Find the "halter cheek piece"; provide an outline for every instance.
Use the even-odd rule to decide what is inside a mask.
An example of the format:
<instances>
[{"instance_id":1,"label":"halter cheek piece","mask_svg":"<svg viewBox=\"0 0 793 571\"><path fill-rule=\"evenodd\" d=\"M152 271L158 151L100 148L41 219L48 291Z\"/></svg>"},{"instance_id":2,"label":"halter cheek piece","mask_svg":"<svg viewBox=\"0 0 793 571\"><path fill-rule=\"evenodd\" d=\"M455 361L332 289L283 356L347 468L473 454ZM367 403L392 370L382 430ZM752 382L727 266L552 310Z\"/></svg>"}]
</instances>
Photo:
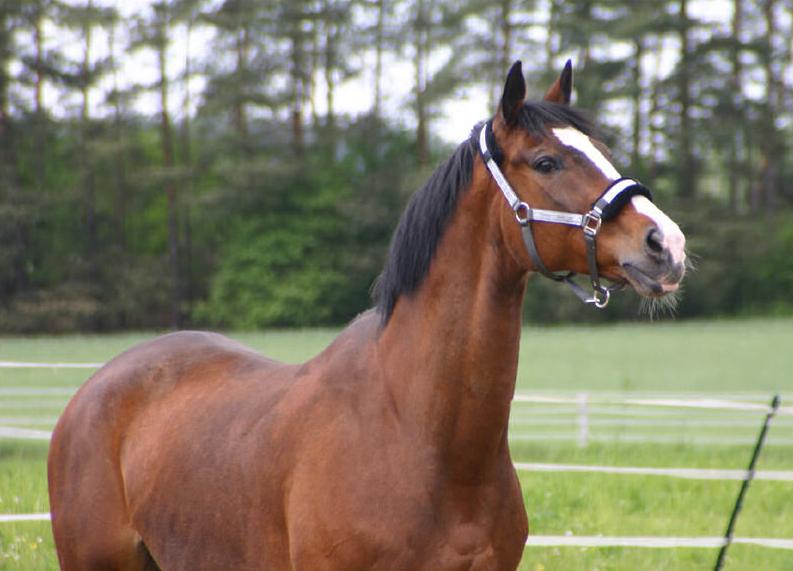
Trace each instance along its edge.
<instances>
[{"instance_id":1,"label":"halter cheek piece","mask_svg":"<svg viewBox=\"0 0 793 571\"><path fill-rule=\"evenodd\" d=\"M522 229L523 240L535 268L543 275L555 281L566 283L581 301L603 309L608 304L611 292L622 288L625 284L619 284L609 287L602 285L598 274L596 238L602 223L615 217L634 195L642 195L652 200L649 189L634 179L620 178L614 181L606 188L587 213L583 214L537 209L533 209L526 202L521 201L504 176L498 165L504 158L496 143L492 128L492 122L488 121L481 129L479 140L482 158L514 213L516 218ZM542 222L569 225L581 228L587 248L587 257L592 290L591 294L573 279L574 273L556 274L548 270L540 258L533 236L531 222Z\"/></svg>"}]
</instances>

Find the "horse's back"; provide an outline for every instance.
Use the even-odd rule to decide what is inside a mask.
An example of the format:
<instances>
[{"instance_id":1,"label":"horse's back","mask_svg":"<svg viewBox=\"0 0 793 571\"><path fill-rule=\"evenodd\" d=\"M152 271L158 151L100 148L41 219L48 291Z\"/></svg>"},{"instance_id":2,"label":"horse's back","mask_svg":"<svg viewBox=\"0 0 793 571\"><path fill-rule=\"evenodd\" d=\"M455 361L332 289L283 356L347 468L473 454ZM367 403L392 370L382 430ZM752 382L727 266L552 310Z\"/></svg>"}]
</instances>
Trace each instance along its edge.
<instances>
[{"instance_id":1,"label":"horse's back","mask_svg":"<svg viewBox=\"0 0 793 571\"><path fill-rule=\"evenodd\" d=\"M177 402L191 406L194 413L199 415L201 403L211 404L235 393L280 394L285 383L272 373L291 367L261 355L249 348L222 335L207 332L188 331L168 334L143 343L130 349L111 360L86 381L65 409L54 430L51 448L55 453L76 446L80 440L89 440L92 446L117 444L139 435L141 420L154 414L162 416L162 423L179 422L173 408Z\"/></svg>"},{"instance_id":2,"label":"horse's back","mask_svg":"<svg viewBox=\"0 0 793 571\"><path fill-rule=\"evenodd\" d=\"M175 390L189 389L191 385L223 384L232 382L236 374L243 376L255 376L259 379L266 377L268 371L284 366L283 364L263 356L243 345L219 334L195 331L185 331L165 335L135 346L111 360L86 381L67 407L56 431L75 414L81 417L80 424L85 424L84 415L94 412L103 415L120 412L114 408L131 398L139 399L138 405L154 401Z\"/></svg>"}]
</instances>

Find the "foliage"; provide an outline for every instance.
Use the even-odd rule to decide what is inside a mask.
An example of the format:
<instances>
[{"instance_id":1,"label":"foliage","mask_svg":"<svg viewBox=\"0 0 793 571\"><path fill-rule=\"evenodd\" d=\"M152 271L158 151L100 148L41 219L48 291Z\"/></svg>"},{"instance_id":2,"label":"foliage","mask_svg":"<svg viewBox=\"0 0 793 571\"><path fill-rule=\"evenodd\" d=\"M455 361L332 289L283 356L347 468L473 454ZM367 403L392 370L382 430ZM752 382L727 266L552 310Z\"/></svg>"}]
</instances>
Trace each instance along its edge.
<instances>
[{"instance_id":1,"label":"foliage","mask_svg":"<svg viewBox=\"0 0 793 571\"><path fill-rule=\"evenodd\" d=\"M270 0L160 0L108 9L95 0L35 1L0 5L0 330L33 332L197 325L247 328L344 322L369 305L368 291L383 262L391 231L408 197L449 150L431 135L447 102L479 91L496 101L506 65L522 57L536 98L569 56L576 65L576 101L601 122L618 163L653 187L660 204L681 220L698 263L679 304L678 316L790 313L793 183L791 90L793 3L727 1L720 16L704 11L705 0L587 0L536 2L465 0ZM535 322L632 320L641 315L635 295L617 295L608 312L585 311L564 289L540 279L530 281L525 317ZM351 79L372 86L372 109L350 117L337 109ZM134 57L159 62L154 81L120 77ZM390 94L397 63L407 70L411 84L403 101ZM184 62L174 69L173 54L189 44Z\"/></svg>"},{"instance_id":2,"label":"foliage","mask_svg":"<svg viewBox=\"0 0 793 571\"><path fill-rule=\"evenodd\" d=\"M695 207L678 213L687 233L696 268L687 281L679 311L681 316L755 314L793 314L793 306L789 294L793 289L793 259L790 254L793 249L793 212L785 210L762 216L732 216L713 208L707 214L704 209Z\"/></svg>"},{"instance_id":3,"label":"foliage","mask_svg":"<svg viewBox=\"0 0 793 571\"><path fill-rule=\"evenodd\" d=\"M371 118L364 119L346 127L346 138L336 143L337 155L329 158L328 149L320 145L301 159L281 155L285 176L259 182L253 201L277 201L278 207L262 213L229 206L234 224L224 240L217 269L210 283L208 300L198 306L193 314L197 322L233 328L341 323L368 306L367 290L379 271L388 237L387 228L393 226L399 208L388 209L388 205L400 202L401 184L399 173L410 153L410 142L399 132L384 134L384 127Z\"/></svg>"}]
</instances>

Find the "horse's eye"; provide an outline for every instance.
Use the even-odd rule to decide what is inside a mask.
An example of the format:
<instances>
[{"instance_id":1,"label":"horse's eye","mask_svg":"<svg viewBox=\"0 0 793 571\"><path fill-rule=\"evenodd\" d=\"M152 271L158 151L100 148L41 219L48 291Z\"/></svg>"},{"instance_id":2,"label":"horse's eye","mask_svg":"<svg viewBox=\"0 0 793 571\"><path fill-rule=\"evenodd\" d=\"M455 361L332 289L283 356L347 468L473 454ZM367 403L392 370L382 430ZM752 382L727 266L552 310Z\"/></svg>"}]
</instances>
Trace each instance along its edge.
<instances>
[{"instance_id":1,"label":"horse's eye","mask_svg":"<svg viewBox=\"0 0 793 571\"><path fill-rule=\"evenodd\" d=\"M550 173L560 168L559 164L557 160L551 157L547 156L543 156L536 160L533 165L533 168L539 172L545 174Z\"/></svg>"}]
</instances>

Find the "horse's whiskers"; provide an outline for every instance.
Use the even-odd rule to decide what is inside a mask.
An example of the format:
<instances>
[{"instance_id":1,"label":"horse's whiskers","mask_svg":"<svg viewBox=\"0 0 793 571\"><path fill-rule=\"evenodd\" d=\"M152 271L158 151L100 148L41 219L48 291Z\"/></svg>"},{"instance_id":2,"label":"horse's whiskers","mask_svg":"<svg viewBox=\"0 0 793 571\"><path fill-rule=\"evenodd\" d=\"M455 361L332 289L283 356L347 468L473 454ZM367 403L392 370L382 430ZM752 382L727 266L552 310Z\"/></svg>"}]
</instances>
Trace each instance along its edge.
<instances>
[{"instance_id":1,"label":"horse's whiskers","mask_svg":"<svg viewBox=\"0 0 793 571\"><path fill-rule=\"evenodd\" d=\"M663 297L659 298L641 298L639 309L639 314L644 315L652 321L659 317L668 316L673 317L676 315L681 289L675 292L667 294Z\"/></svg>"},{"instance_id":2,"label":"horse's whiskers","mask_svg":"<svg viewBox=\"0 0 793 571\"><path fill-rule=\"evenodd\" d=\"M700 258L695 254L687 251L686 256L685 263L686 271L694 271L697 269L695 260L697 260Z\"/></svg>"}]
</instances>

